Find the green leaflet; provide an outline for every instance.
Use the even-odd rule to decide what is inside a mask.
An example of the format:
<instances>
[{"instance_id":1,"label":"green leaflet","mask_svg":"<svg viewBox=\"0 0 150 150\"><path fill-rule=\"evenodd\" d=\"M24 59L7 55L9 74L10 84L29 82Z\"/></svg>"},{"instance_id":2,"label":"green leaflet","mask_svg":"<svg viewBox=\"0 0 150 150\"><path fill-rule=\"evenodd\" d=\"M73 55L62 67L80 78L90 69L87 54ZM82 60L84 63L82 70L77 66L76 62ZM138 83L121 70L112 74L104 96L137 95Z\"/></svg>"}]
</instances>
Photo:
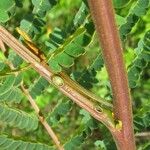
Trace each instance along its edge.
<instances>
[{"instance_id":1,"label":"green leaflet","mask_svg":"<svg viewBox=\"0 0 150 150\"><path fill-rule=\"evenodd\" d=\"M89 43L91 40L92 36L94 32L94 25L86 19L88 16L88 9L84 3L82 3L80 8L75 17L72 24L66 29L62 30L55 28L53 32L50 35L50 40L45 42L45 45L49 48L50 52L50 58L48 62L51 68L54 72L58 72L62 71L62 68L67 68L71 67L74 63L74 59L85 53L85 48Z\"/></svg>"},{"instance_id":2,"label":"green leaflet","mask_svg":"<svg viewBox=\"0 0 150 150\"><path fill-rule=\"evenodd\" d=\"M4 102L9 103L14 103L12 102L16 103L20 103L22 98L22 94L21 90L17 88L14 88L10 90L9 91L2 95L0 95L0 103Z\"/></svg>"},{"instance_id":3,"label":"green leaflet","mask_svg":"<svg viewBox=\"0 0 150 150\"><path fill-rule=\"evenodd\" d=\"M3 23L7 22L10 18L11 16L9 15L13 15L15 6L15 1L13 0L0 0L0 22Z\"/></svg>"},{"instance_id":4,"label":"green leaflet","mask_svg":"<svg viewBox=\"0 0 150 150\"><path fill-rule=\"evenodd\" d=\"M100 71L104 65L104 63L103 58L101 53L99 54L98 54L94 61L92 63L89 68L92 69L94 69L96 71Z\"/></svg>"},{"instance_id":5,"label":"green leaflet","mask_svg":"<svg viewBox=\"0 0 150 150\"><path fill-rule=\"evenodd\" d=\"M78 71L74 72L73 75L74 79L81 85L87 89L90 89L94 86L92 85L98 83L98 80L96 78L96 74L97 74L95 70L93 69L87 68L89 69L84 69L84 70L80 72Z\"/></svg>"},{"instance_id":6,"label":"green leaflet","mask_svg":"<svg viewBox=\"0 0 150 150\"><path fill-rule=\"evenodd\" d=\"M42 95L42 93L44 90L44 89L48 87L49 83L47 80L42 77L39 77L38 79L34 81L34 84L30 86L29 90L30 94L34 100L35 99L37 95L38 97L41 93Z\"/></svg>"},{"instance_id":7,"label":"green leaflet","mask_svg":"<svg viewBox=\"0 0 150 150\"><path fill-rule=\"evenodd\" d=\"M121 8L126 6L130 1L131 0L113 0L114 7L117 8Z\"/></svg>"},{"instance_id":8,"label":"green leaflet","mask_svg":"<svg viewBox=\"0 0 150 150\"><path fill-rule=\"evenodd\" d=\"M0 95L4 94L12 88L15 81L15 75L10 75L7 77L6 78L4 82L4 84L3 82L0 86Z\"/></svg>"},{"instance_id":9,"label":"green leaflet","mask_svg":"<svg viewBox=\"0 0 150 150\"><path fill-rule=\"evenodd\" d=\"M36 129L37 129L38 125L38 119L34 116L32 116L24 112L19 110L13 109L5 105L0 104L0 119L3 123L4 122L13 127L16 127L20 129L25 129L27 131L32 131Z\"/></svg>"},{"instance_id":10,"label":"green leaflet","mask_svg":"<svg viewBox=\"0 0 150 150\"><path fill-rule=\"evenodd\" d=\"M92 88L94 84L98 83L98 80L96 78L97 71L100 71L102 68L104 64L104 62L101 54L97 55L97 56L90 66L82 71L77 71L73 72L73 76L76 81L81 85L87 89L91 89Z\"/></svg>"},{"instance_id":11,"label":"green leaflet","mask_svg":"<svg viewBox=\"0 0 150 150\"><path fill-rule=\"evenodd\" d=\"M106 145L104 142L104 140L98 140L93 144L98 148L103 150L107 150Z\"/></svg>"},{"instance_id":12,"label":"green leaflet","mask_svg":"<svg viewBox=\"0 0 150 150\"><path fill-rule=\"evenodd\" d=\"M140 76L143 70L147 65L148 62L150 62L150 31L147 31L145 34L144 38L139 41L138 46L135 50L135 52L137 56L132 63L132 64L129 69L128 74L129 84L131 88L135 88L139 79L140 79Z\"/></svg>"},{"instance_id":13,"label":"green leaflet","mask_svg":"<svg viewBox=\"0 0 150 150\"><path fill-rule=\"evenodd\" d=\"M22 80L22 73L20 73L15 77L15 81L13 86L18 87L20 84Z\"/></svg>"},{"instance_id":14,"label":"green leaflet","mask_svg":"<svg viewBox=\"0 0 150 150\"><path fill-rule=\"evenodd\" d=\"M31 36L33 37L33 33L34 35L37 34L41 32L41 26L42 28L45 24L45 22L41 19L35 16L34 17L31 13L31 15L26 15L24 19L20 22L20 28L22 29Z\"/></svg>"},{"instance_id":15,"label":"green leaflet","mask_svg":"<svg viewBox=\"0 0 150 150\"><path fill-rule=\"evenodd\" d=\"M120 30L119 28L121 39L123 40L125 39L128 33L130 33L130 32L135 25L139 19L139 18L145 14L146 14L146 13L148 9L150 4L150 0L138 0L134 6L133 8L132 6L129 12L129 13L126 18L126 22L120 26Z\"/></svg>"},{"instance_id":16,"label":"green leaflet","mask_svg":"<svg viewBox=\"0 0 150 150\"><path fill-rule=\"evenodd\" d=\"M73 137L64 145L65 150L71 150L69 149L74 150L75 150L78 144L78 149L82 143L83 145L84 139L85 138L81 135L78 135Z\"/></svg>"},{"instance_id":17,"label":"green leaflet","mask_svg":"<svg viewBox=\"0 0 150 150\"><path fill-rule=\"evenodd\" d=\"M0 22L7 22L9 19L9 15L4 11L6 10L0 9Z\"/></svg>"},{"instance_id":18,"label":"green leaflet","mask_svg":"<svg viewBox=\"0 0 150 150\"><path fill-rule=\"evenodd\" d=\"M22 98L22 93L20 89L16 87L21 83L22 79L22 77L20 73L18 76L13 75L9 75L1 79L0 92L0 103L2 102L13 103L11 102L20 103ZM1 81L5 80L4 81L4 82Z\"/></svg>"},{"instance_id":19,"label":"green leaflet","mask_svg":"<svg viewBox=\"0 0 150 150\"><path fill-rule=\"evenodd\" d=\"M80 127L77 129L75 134L71 135L70 139L64 144L64 146L65 150L76 150L77 144L79 148L82 144L83 144L87 137L91 135L92 131L97 128L97 124L93 118L92 119L90 115L89 114L89 113L82 109L81 111L80 109L80 114L84 116L83 117L80 124Z\"/></svg>"},{"instance_id":20,"label":"green leaflet","mask_svg":"<svg viewBox=\"0 0 150 150\"><path fill-rule=\"evenodd\" d=\"M126 23L126 18L116 14L115 17L117 25L120 26Z\"/></svg>"},{"instance_id":21,"label":"green leaflet","mask_svg":"<svg viewBox=\"0 0 150 150\"><path fill-rule=\"evenodd\" d=\"M53 41L54 44L55 42L55 46L52 47L59 46L55 51L53 50L54 51L49 60L48 63L53 71L55 72L59 72L62 71L62 68L67 68L71 67L74 63L74 59L85 53L85 47L88 46L88 45L92 39L92 36L94 32L94 26L92 22L88 22L83 26L79 27L75 32L64 41L62 45L60 45L61 41L59 40ZM55 39L57 38L58 40L59 35L57 35L57 36ZM56 37L56 33L52 35L55 35ZM53 37L52 40L54 39ZM60 37L59 39L61 39ZM52 45L52 42L51 43Z\"/></svg>"},{"instance_id":22,"label":"green leaflet","mask_svg":"<svg viewBox=\"0 0 150 150\"><path fill-rule=\"evenodd\" d=\"M10 51L9 53L8 60L11 61L11 62L15 68L17 68L23 63L23 59L13 51Z\"/></svg>"},{"instance_id":23,"label":"green leaflet","mask_svg":"<svg viewBox=\"0 0 150 150\"><path fill-rule=\"evenodd\" d=\"M11 138L9 138L5 135L1 135L0 138L0 149L11 150L9 149L16 150L53 150L53 148L49 146L44 144L31 142L27 142L20 140L15 140Z\"/></svg>"},{"instance_id":24,"label":"green leaflet","mask_svg":"<svg viewBox=\"0 0 150 150\"><path fill-rule=\"evenodd\" d=\"M56 5L58 0L32 0L32 2L34 6L33 13L39 15L40 17L44 17L47 11L49 11L52 7Z\"/></svg>"},{"instance_id":25,"label":"green leaflet","mask_svg":"<svg viewBox=\"0 0 150 150\"><path fill-rule=\"evenodd\" d=\"M5 68L6 64L1 61L0 62L0 71L1 71Z\"/></svg>"},{"instance_id":26,"label":"green leaflet","mask_svg":"<svg viewBox=\"0 0 150 150\"><path fill-rule=\"evenodd\" d=\"M58 124L60 119L62 118L60 117L66 116L66 114L70 111L71 107L71 105L70 101L65 101L67 102L61 101L56 105L56 106L53 111L49 113L46 119L47 120L49 124L53 125L57 125Z\"/></svg>"},{"instance_id":27,"label":"green leaflet","mask_svg":"<svg viewBox=\"0 0 150 150\"><path fill-rule=\"evenodd\" d=\"M143 131L144 130L149 128L150 120L150 119L149 105L150 105L149 99L147 99L147 95L146 94L144 101L142 101L140 106L137 107L139 108L135 110L137 111L135 115L134 113L134 120L135 130L139 132ZM150 82L149 83L150 79L148 82L148 86ZM145 85L142 85L142 89L143 87Z\"/></svg>"},{"instance_id":28,"label":"green leaflet","mask_svg":"<svg viewBox=\"0 0 150 150\"><path fill-rule=\"evenodd\" d=\"M80 26L82 24L83 24L84 21L88 14L88 9L86 5L84 4L86 3L82 3L80 9L79 7L79 11L77 12L75 17L73 21L73 27L76 28Z\"/></svg>"}]
</instances>

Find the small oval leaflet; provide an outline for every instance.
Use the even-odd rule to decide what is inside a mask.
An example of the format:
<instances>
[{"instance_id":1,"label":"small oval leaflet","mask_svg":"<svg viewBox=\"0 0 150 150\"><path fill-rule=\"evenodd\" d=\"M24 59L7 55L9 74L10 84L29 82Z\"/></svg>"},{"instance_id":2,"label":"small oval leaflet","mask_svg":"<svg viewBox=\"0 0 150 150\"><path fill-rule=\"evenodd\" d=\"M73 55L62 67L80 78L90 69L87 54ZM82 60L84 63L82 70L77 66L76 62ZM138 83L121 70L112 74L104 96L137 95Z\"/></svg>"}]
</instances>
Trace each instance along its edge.
<instances>
[{"instance_id":1,"label":"small oval leaflet","mask_svg":"<svg viewBox=\"0 0 150 150\"><path fill-rule=\"evenodd\" d=\"M64 81L63 80L60 76L56 75L55 74L52 78L52 81L55 85L60 87L64 85Z\"/></svg>"}]
</instances>

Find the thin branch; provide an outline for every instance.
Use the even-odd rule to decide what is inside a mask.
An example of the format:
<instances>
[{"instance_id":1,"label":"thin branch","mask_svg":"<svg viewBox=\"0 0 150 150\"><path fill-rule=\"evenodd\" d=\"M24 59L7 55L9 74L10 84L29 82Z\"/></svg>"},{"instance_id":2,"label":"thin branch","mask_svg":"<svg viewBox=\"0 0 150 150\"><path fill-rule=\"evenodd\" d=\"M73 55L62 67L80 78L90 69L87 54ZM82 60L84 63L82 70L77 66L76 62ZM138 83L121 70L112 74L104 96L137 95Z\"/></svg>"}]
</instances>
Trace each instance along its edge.
<instances>
[{"instance_id":1,"label":"thin branch","mask_svg":"<svg viewBox=\"0 0 150 150\"><path fill-rule=\"evenodd\" d=\"M50 136L53 140L59 150L63 150L65 149L61 146L59 141L56 135L52 129L44 118L40 113L40 110L35 102L30 95L28 91L24 88L23 84L22 83L21 88L22 90L28 99L30 101L31 105L35 111L40 121L47 131ZM11 70L13 71L4 75L10 75L8 74L15 73L13 74L18 75L18 73L27 70L25 69L30 69L28 68L32 66L30 65L28 65L23 68L15 70ZM0 44L1 44L0 46L2 47L4 54L6 51L6 49L4 44L2 40L0 38ZM7 64L11 67L9 68L14 69L13 65L10 61L9 64L7 61Z\"/></svg>"},{"instance_id":2,"label":"thin branch","mask_svg":"<svg viewBox=\"0 0 150 150\"><path fill-rule=\"evenodd\" d=\"M118 149L125 150L134 150L136 149L134 136L133 125L132 106L130 92L128 84L127 75L123 59L123 51L121 45L121 43L117 29L116 23L115 22L114 11L112 3L112 0L88 0L93 19L94 19L95 25L102 48L104 59L109 76L111 84L113 95L113 102L115 118L119 120L121 120L123 126L121 131L122 135L122 141L119 136L119 138L117 142Z\"/></svg>"},{"instance_id":3,"label":"thin branch","mask_svg":"<svg viewBox=\"0 0 150 150\"><path fill-rule=\"evenodd\" d=\"M2 40L0 38L0 47L4 54L6 51L6 49Z\"/></svg>"},{"instance_id":4,"label":"thin branch","mask_svg":"<svg viewBox=\"0 0 150 150\"><path fill-rule=\"evenodd\" d=\"M145 137L150 139L150 132L139 132L141 133L136 133L135 136L138 137Z\"/></svg>"},{"instance_id":5,"label":"thin branch","mask_svg":"<svg viewBox=\"0 0 150 150\"><path fill-rule=\"evenodd\" d=\"M107 111L111 110L112 109L112 105L111 104L100 99L99 98L98 101L100 101L101 106L105 111L105 108L107 108L105 112L102 111L104 110L100 110L96 109L97 103L96 103L90 100L96 100L98 99L96 97L92 95L79 85L68 77L68 76L63 73L57 74L59 75L54 74L47 64L45 62L41 62L41 60L34 54L28 49L24 46L13 36L5 29L1 26L0 27L0 39L10 47L20 56L26 61L30 63L35 70L48 81L52 84L60 91L65 95L75 102L78 105L87 111L96 119L102 122L103 124L107 126L110 131L115 134L119 134L120 130L119 132L115 127L112 117ZM62 80L63 84L60 84L60 85L54 82L53 83L55 77L59 77Z\"/></svg>"},{"instance_id":6,"label":"thin branch","mask_svg":"<svg viewBox=\"0 0 150 150\"><path fill-rule=\"evenodd\" d=\"M31 104L31 105L35 111L41 123L44 127L48 133L49 135L52 139L56 145L59 150L64 150L63 146L61 146L60 141L59 142L58 138L50 126L47 122L44 117L40 112L40 109L39 108L29 93L27 89L25 89L22 83L21 88L22 90L28 99Z\"/></svg>"}]
</instances>

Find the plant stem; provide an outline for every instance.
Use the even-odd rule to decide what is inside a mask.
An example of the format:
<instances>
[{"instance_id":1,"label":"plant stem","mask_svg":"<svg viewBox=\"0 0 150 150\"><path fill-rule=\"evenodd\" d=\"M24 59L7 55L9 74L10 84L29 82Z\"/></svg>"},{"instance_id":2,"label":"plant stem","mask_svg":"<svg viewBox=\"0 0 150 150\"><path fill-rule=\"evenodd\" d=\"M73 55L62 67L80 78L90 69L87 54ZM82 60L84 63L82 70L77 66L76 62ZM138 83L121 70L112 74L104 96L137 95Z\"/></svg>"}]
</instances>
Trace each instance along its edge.
<instances>
[{"instance_id":1,"label":"plant stem","mask_svg":"<svg viewBox=\"0 0 150 150\"><path fill-rule=\"evenodd\" d=\"M101 45L106 66L109 76L111 84L113 95L114 100L113 101L115 118L122 121L123 127L122 125L121 135L119 135L115 136L116 144L119 150L134 150L136 149L135 145L135 141L133 129L133 124L132 109L130 93L128 84L127 75L123 59L123 51L122 49L120 40L115 21L114 12L112 4L112 0L88 0L90 8L95 24L95 25Z\"/></svg>"},{"instance_id":2,"label":"plant stem","mask_svg":"<svg viewBox=\"0 0 150 150\"><path fill-rule=\"evenodd\" d=\"M40 110L36 103L35 104L35 100L33 100L31 96L27 90L25 89L23 85L21 85L21 88L24 93L28 99L31 104L31 105L35 111L41 123L44 127L45 128L49 135L52 139L56 145L58 149L59 150L64 150L64 149L60 144L60 140L59 142L58 138L54 132L45 119L43 115L40 114Z\"/></svg>"},{"instance_id":3,"label":"plant stem","mask_svg":"<svg viewBox=\"0 0 150 150\"><path fill-rule=\"evenodd\" d=\"M81 91L81 92L76 89L76 87L72 86L74 82L74 86L75 85L77 84L72 80L70 85L70 82L67 82L71 80L71 79L66 78L66 76L60 74L60 77L62 77L64 84L63 82L63 86L57 86L55 85L58 90L68 97L73 101L79 106L89 112L93 117L101 122L112 132L116 132L118 133L114 127L114 122L113 122L111 117L105 112L96 110L96 107L94 102L90 100L88 95L86 95L86 93ZM52 80L55 75L51 70L48 65L44 62L41 62L39 58L28 49L24 46L4 28L1 25L0 28L0 39L10 47L21 57L26 61L30 63L35 70L48 81L54 85L53 81Z\"/></svg>"}]
</instances>

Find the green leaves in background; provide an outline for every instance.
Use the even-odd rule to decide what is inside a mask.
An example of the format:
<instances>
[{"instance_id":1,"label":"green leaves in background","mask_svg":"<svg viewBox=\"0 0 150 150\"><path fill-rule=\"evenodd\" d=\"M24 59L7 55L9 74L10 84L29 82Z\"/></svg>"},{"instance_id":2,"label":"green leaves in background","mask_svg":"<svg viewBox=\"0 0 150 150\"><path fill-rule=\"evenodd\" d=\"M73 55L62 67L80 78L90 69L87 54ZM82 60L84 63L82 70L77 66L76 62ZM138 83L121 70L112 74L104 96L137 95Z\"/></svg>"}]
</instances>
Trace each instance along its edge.
<instances>
[{"instance_id":1,"label":"green leaves in background","mask_svg":"<svg viewBox=\"0 0 150 150\"><path fill-rule=\"evenodd\" d=\"M117 8L121 8L126 6L131 0L113 0L114 7Z\"/></svg>"},{"instance_id":2,"label":"green leaves in background","mask_svg":"<svg viewBox=\"0 0 150 150\"><path fill-rule=\"evenodd\" d=\"M52 112L49 113L46 119L48 122L50 124L54 126L55 125L57 125L62 117L66 117L67 113L70 112L72 106L70 101L59 101L57 105L55 107Z\"/></svg>"},{"instance_id":3,"label":"green leaves in background","mask_svg":"<svg viewBox=\"0 0 150 150\"><path fill-rule=\"evenodd\" d=\"M80 72L78 71L74 72L73 75L74 79L81 85L87 89L91 89L92 88L94 84L98 83L98 80L96 78L96 74L97 74L95 70L94 69L90 70L92 69L84 69L84 70Z\"/></svg>"},{"instance_id":4,"label":"green leaves in background","mask_svg":"<svg viewBox=\"0 0 150 150\"><path fill-rule=\"evenodd\" d=\"M92 88L94 84L98 83L98 80L96 79L97 71L100 71L104 65L104 60L103 62L102 54L98 54L96 58L89 67L85 69L82 71L74 71L72 75L75 80L81 85L87 89L91 89Z\"/></svg>"},{"instance_id":5,"label":"green leaves in background","mask_svg":"<svg viewBox=\"0 0 150 150\"><path fill-rule=\"evenodd\" d=\"M142 17L147 12L150 5L150 0L138 0L135 5L134 3L133 5L130 9L129 13L126 17L126 22L120 26L120 30L119 28L121 39L124 40L126 38L127 34L131 32L132 29L135 25L141 16Z\"/></svg>"},{"instance_id":6,"label":"green leaves in background","mask_svg":"<svg viewBox=\"0 0 150 150\"><path fill-rule=\"evenodd\" d=\"M62 71L63 68L67 68L71 67L74 63L75 58L76 58L85 53L85 47L89 44L92 39L92 36L94 32L94 26L92 22L87 19L88 15L88 10L85 4L83 2L73 21L68 28L63 30L56 28L50 35L50 40L45 42L46 45L49 49L50 53L50 57L48 62L51 68L54 72L58 72Z\"/></svg>"},{"instance_id":7,"label":"green leaves in background","mask_svg":"<svg viewBox=\"0 0 150 150\"><path fill-rule=\"evenodd\" d=\"M17 87L20 83L22 80L20 79L22 79L21 75L16 76L14 75L9 75L3 78L1 78L0 93L0 103L2 102L13 103L11 102L20 103L22 98L22 94L21 90Z\"/></svg>"},{"instance_id":8,"label":"green leaves in background","mask_svg":"<svg viewBox=\"0 0 150 150\"><path fill-rule=\"evenodd\" d=\"M12 63L14 68L19 68L19 66L23 63L23 59L15 53L12 51L9 52L8 60L12 62L10 63Z\"/></svg>"},{"instance_id":9,"label":"green leaves in background","mask_svg":"<svg viewBox=\"0 0 150 150\"><path fill-rule=\"evenodd\" d=\"M55 5L56 5L58 0L32 0L32 2L34 6L33 13L39 15L37 16L44 17L45 16L47 11L48 11Z\"/></svg>"},{"instance_id":10,"label":"green leaves in background","mask_svg":"<svg viewBox=\"0 0 150 150\"><path fill-rule=\"evenodd\" d=\"M136 86L140 78L142 72L147 65L149 61L150 63L150 31L147 31L145 34L144 38L139 41L138 46L135 50L135 52L137 56L130 67L128 73L129 84L131 88L137 87Z\"/></svg>"},{"instance_id":11,"label":"green leaves in background","mask_svg":"<svg viewBox=\"0 0 150 150\"><path fill-rule=\"evenodd\" d=\"M71 67L74 63L74 59L85 53L85 47L89 44L92 39L92 36L94 32L94 26L92 22L88 22L83 26L79 27L75 32L75 33L70 36L64 41L62 45L58 44L61 43L62 43L62 39L58 37L61 37L58 32L52 35L54 36L55 34L55 38L54 37L51 39L57 39L57 40L51 42L51 43L54 46L52 47L59 46L53 53L50 57L48 63L53 71L55 72L59 72L62 71L62 68L67 68ZM53 44L52 43L52 42L55 43Z\"/></svg>"},{"instance_id":12,"label":"green leaves in background","mask_svg":"<svg viewBox=\"0 0 150 150\"><path fill-rule=\"evenodd\" d=\"M34 81L34 82L29 88L30 95L31 95L33 99L35 99L37 95L38 96L41 95L43 91L47 88L49 84L47 80L42 77L39 77L38 79Z\"/></svg>"},{"instance_id":13,"label":"green leaves in background","mask_svg":"<svg viewBox=\"0 0 150 150\"><path fill-rule=\"evenodd\" d=\"M31 142L29 142L25 141L27 142L20 140L16 140L9 138L5 135L1 135L0 138L0 147L1 149L10 150L10 149L14 150L18 149L19 150L53 150L53 148L52 148L47 145L39 143Z\"/></svg>"},{"instance_id":14,"label":"green leaves in background","mask_svg":"<svg viewBox=\"0 0 150 150\"><path fill-rule=\"evenodd\" d=\"M20 24L20 28L24 30L25 32L26 30L26 34L27 33L33 37L35 34L39 34L41 32L41 28L45 25L45 22L41 19L31 14L30 15L26 15L23 20L21 20Z\"/></svg>"},{"instance_id":15,"label":"green leaves in background","mask_svg":"<svg viewBox=\"0 0 150 150\"><path fill-rule=\"evenodd\" d=\"M0 0L0 22L3 23L7 22L10 18L11 16L14 12L15 5L15 1L13 0Z\"/></svg>"},{"instance_id":16,"label":"green leaves in background","mask_svg":"<svg viewBox=\"0 0 150 150\"><path fill-rule=\"evenodd\" d=\"M82 114L83 116L83 117L80 123L80 126L77 130L76 128L76 133L75 133L72 135L71 135L69 139L64 145L65 150L76 150L78 144L78 148L82 146L83 143L84 145L85 140L89 137L94 129L98 128L96 121L89 115L89 113L82 109L80 111L81 116Z\"/></svg>"},{"instance_id":17,"label":"green leaves in background","mask_svg":"<svg viewBox=\"0 0 150 150\"><path fill-rule=\"evenodd\" d=\"M98 81L96 78L98 70L101 76L106 75L102 69L104 65L103 59L101 54L97 55L94 60L92 60L94 55L90 56L93 53L97 52L97 44L96 37L93 42L94 26L91 20L87 6L83 2L77 12L76 6L80 4L76 1L72 2L63 0L59 4L57 0L34 0L30 1L12 0L0 0L0 23L6 23L12 33L14 28L20 24L20 27L26 31L31 36L33 40L40 43L47 56L50 67L56 72L67 70L72 75L74 79L87 89L91 89ZM6 74L11 73L11 69L2 61L0 61L0 74L7 77L0 77L0 129L2 126L2 134L6 132L10 137L12 134L12 130L19 131L19 134L15 131L15 137L17 136L23 140L12 139L5 136L0 135L0 148L5 149L32 149L36 150L41 149L48 150L53 148L40 143L33 143L35 139L45 143L49 142L49 140L46 136L43 136L43 130L41 126L38 126L38 120L36 116L32 115L33 111L29 106L28 100L22 99L22 93L19 87L23 79L29 85L28 89L33 99L38 103L40 101L39 107L43 106L42 112L45 116L48 122L54 129L64 144L65 149L77 149L77 144L79 148L84 149L85 143L92 149L105 149L111 145L111 149L115 149L112 145L110 136L104 135L107 133L103 126L102 128L100 137L93 135L100 125L98 126L96 121L84 110L80 110L80 115L78 114L79 108L73 106L71 102L67 100L62 100L62 95L57 93L44 78L38 76L35 72L25 73L22 79L22 73L16 76ZM143 71L149 64L150 57L149 53L150 47L150 32L147 31L144 37L138 42L138 47L134 50L136 57L133 61L130 58L128 63L132 62L128 69L129 82L133 92L135 89L136 96L134 96L135 108L137 104L140 108L134 110L134 123L136 132L148 131L149 127L150 114L149 113L149 104L146 100L149 95L149 83L146 78L141 80L141 95L139 96L136 90L139 86L137 85ZM116 14L117 25L119 26L122 39L125 39L127 35L135 26L138 20L144 15L145 15L149 7L149 0L143 0L133 1L129 4L130 0L114 0L115 5L118 14ZM8 60L13 64L15 69L19 70L24 64L23 60L11 50L8 50ZM74 65L74 61L80 56L85 54L88 49L92 49L84 57L88 58L89 62L94 61L86 68L77 70L78 66L82 66L82 62L78 61L73 68L68 68ZM57 17L58 15L62 18L53 23L50 16L50 10L57 4L59 5L54 12L58 11ZM71 23L67 20L64 19L64 12L71 2L72 6L70 9L68 16L76 14ZM136 39L140 38L135 32L131 40L127 40L127 44L132 42L136 45ZM145 142L142 146L141 150L148 150L150 144ZM133 4L129 12L123 9L120 9L126 6L130 6L130 4ZM53 30L50 34L48 40L47 36L50 31L48 29ZM21 8L16 12L15 5ZM62 12L59 10L60 6L64 8ZM100 82L101 87L107 84ZM52 17L56 17L52 9ZM144 90L147 90L147 94L143 94ZM103 91L100 87L100 95ZM148 30L147 24L144 27ZM35 131L30 133L25 131ZM12 17L15 12L16 16ZM23 141L25 136L26 142ZM96 94L99 94L97 89ZM126 17L123 16L128 13ZM53 29L54 25L57 27ZM70 128L67 127L69 123ZM30 138L29 142L26 140ZM148 72L145 76L147 77Z\"/></svg>"},{"instance_id":18,"label":"green leaves in background","mask_svg":"<svg viewBox=\"0 0 150 150\"><path fill-rule=\"evenodd\" d=\"M4 122L12 127L16 127L20 129L25 129L27 131L32 131L36 129L37 129L38 125L38 121L37 117L36 117L32 115L32 116L22 111L8 107L8 106L0 104L0 120Z\"/></svg>"}]
</instances>

